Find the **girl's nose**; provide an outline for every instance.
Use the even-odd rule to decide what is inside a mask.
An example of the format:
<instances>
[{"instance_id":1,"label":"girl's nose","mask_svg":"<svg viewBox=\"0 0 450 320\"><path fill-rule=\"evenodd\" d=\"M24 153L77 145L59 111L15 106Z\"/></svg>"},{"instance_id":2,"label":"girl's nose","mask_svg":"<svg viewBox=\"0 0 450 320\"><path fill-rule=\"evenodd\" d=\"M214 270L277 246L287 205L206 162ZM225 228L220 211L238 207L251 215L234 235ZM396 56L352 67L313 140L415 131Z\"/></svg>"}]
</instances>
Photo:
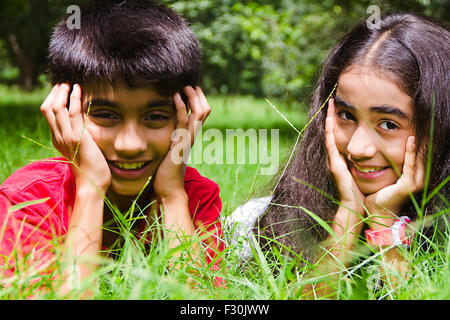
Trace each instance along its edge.
<instances>
[{"instance_id":1,"label":"girl's nose","mask_svg":"<svg viewBox=\"0 0 450 320\"><path fill-rule=\"evenodd\" d=\"M371 135L370 128L365 128L361 126L356 129L351 138L347 146L347 151L349 156L354 159L362 159L371 158L375 155L377 150L376 146L373 141L373 137Z\"/></svg>"},{"instance_id":2,"label":"girl's nose","mask_svg":"<svg viewBox=\"0 0 450 320\"><path fill-rule=\"evenodd\" d=\"M140 131L137 125L133 123L128 123L123 126L117 135L114 141L114 148L117 153L125 157L130 158L135 157L146 151L147 147L147 142L145 138L144 133Z\"/></svg>"}]
</instances>

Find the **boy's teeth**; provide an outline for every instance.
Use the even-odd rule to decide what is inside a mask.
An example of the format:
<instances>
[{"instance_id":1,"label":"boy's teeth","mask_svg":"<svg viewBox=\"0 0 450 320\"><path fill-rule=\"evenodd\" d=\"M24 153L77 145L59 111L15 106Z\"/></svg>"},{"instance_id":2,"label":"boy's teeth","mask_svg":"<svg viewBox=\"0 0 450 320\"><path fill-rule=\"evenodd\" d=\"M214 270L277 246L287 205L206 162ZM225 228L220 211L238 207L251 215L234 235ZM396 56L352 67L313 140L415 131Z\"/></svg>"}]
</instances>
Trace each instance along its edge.
<instances>
[{"instance_id":1,"label":"boy's teeth","mask_svg":"<svg viewBox=\"0 0 450 320\"><path fill-rule=\"evenodd\" d=\"M115 163L113 164L122 169L131 170L139 169L145 165L145 162L137 162L131 163L113 162Z\"/></svg>"},{"instance_id":2,"label":"boy's teeth","mask_svg":"<svg viewBox=\"0 0 450 320\"><path fill-rule=\"evenodd\" d=\"M356 166L355 166L358 171L366 173L380 171L384 169L384 167L379 167L363 168Z\"/></svg>"}]
</instances>

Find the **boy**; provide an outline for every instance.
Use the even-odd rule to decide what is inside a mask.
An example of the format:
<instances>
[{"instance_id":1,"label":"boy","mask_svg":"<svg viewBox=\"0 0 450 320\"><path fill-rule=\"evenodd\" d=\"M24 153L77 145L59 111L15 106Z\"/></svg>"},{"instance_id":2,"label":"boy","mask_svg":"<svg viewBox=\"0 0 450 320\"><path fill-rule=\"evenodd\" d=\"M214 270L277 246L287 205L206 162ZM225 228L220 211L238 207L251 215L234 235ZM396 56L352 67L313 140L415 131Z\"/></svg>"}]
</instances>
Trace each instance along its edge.
<instances>
[{"instance_id":1,"label":"boy","mask_svg":"<svg viewBox=\"0 0 450 320\"><path fill-rule=\"evenodd\" d=\"M209 264L224 247L219 216L221 205L217 184L201 176L196 170L176 161L178 150L189 150L194 139L181 138L173 133L182 130L194 138L194 122L204 122L210 112L210 107L200 88L195 86L199 78L200 52L197 40L182 18L168 8L145 1L94 1L91 5L81 8L81 29L69 29L64 20L56 26L49 45L50 76L54 87L40 108L51 129L53 144L64 157L36 162L19 170L7 179L0 188L0 265L14 266L14 260L32 253L32 264L40 270L47 268L56 259L50 242L55 236L63 239L64 254L73 258L73 269L62 279L75 278L78 282L88 277L96 268L95 258L103 248L111 248L118 239L117 233L106 230L102 225L114 221L112 209L103 202L105 197L122 212L126 212L138 195L136 207L145 208L147 224L157 220L163 224L170 245L176 247L183 237L201 233L208 239L204 240L206 260ZM191 250L193 259L198 263L203 254L202 247L193 244ZM16 210L11 206L34 200L38 202ZM137 232L144 232L145 224L135 223ZM68 280L64 288L71 289ZM108 230L118 226L108 225Z\"/></svg>"}]
</instances>

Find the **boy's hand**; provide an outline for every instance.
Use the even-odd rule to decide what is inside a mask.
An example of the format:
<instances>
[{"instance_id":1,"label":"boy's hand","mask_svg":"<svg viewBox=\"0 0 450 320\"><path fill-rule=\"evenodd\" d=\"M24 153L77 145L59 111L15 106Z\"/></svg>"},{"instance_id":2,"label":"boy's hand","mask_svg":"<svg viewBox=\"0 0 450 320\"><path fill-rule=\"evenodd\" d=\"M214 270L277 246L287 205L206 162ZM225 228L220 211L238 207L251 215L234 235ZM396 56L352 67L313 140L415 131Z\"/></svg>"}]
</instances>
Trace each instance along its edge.
<instances>
[{"instance_id":1,"label":"boy's hand","mask_svg":"<svg viewBox=\"0 0 450 320\"><path fill-rule=\"evenodd\" d=\"M376 230L382 229L392 225L397 216L396 215L401 209L402 205L408 200L410 194L422 190L424 185L425 165L416 151L415 136L409 136L407 141L402 174L395 184L386 187L372 194L367 195L364 203L369 213L373 215L368 221L369 228Z\"/></svg>"},{"instance_id":2,"label":"boy's hand","mask_svg":"<svg viewBox=\"0 0 450 320\"><path fill-rule=\"evenodd\" d=\"M68 110L67 103L69 96L70 88L69 84L64 83L55 85L46 99L41 106L41 110L48 122L52 135L52 142L56 149L69 161L73 161L75 168L74 172L77 188L94 184L102 190L106 192L111 182L111 173L106 161L102 153L87 130L85 129L82 111L81 92L81 87L75 83L70 99L70 106Z\"/></svg>"},{"instance_id":3,"label":"boy's hand","mask_svg":"<svg viewBox=\"0 0 450 320\"><path fill-rule=\"evenodd\" d=\"M188 110L179 93L174 94L174 101L176 109L177 123L168 152L158 168L153 185L156 194L159 200L175 199L179 195L185 196L184 183L184 175L187 160L196 135L204 122L210 113L211 109L202 91L199 87L194 88L189 86L183 89L188 98L188 106L191 112L188 116Z\"/></svg>"}]
</instances>

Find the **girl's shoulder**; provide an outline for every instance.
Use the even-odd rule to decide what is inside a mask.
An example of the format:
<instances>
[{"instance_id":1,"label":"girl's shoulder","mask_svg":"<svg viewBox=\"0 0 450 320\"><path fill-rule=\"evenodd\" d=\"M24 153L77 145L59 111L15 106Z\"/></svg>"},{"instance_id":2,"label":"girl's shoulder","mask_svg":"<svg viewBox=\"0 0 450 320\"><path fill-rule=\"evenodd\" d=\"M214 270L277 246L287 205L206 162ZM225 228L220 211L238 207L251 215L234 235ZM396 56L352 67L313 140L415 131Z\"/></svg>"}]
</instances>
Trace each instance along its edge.
<instances>
[{"instance_id":1,"label":"girl's shoulder","mask_svg":"<svg viewBox=\"0 0 450 320\"><path fill-rule=\"evenodd\" d=\"M231 246L236 246L239 252L239 256L244 259L249 259L252 255L251 247L252 231L258 220L268 209L273 198L271 195L266 197L251 199L239 207L230 215L225 218L224 224L229 236Z\"/></svg>"}]
</instances>

